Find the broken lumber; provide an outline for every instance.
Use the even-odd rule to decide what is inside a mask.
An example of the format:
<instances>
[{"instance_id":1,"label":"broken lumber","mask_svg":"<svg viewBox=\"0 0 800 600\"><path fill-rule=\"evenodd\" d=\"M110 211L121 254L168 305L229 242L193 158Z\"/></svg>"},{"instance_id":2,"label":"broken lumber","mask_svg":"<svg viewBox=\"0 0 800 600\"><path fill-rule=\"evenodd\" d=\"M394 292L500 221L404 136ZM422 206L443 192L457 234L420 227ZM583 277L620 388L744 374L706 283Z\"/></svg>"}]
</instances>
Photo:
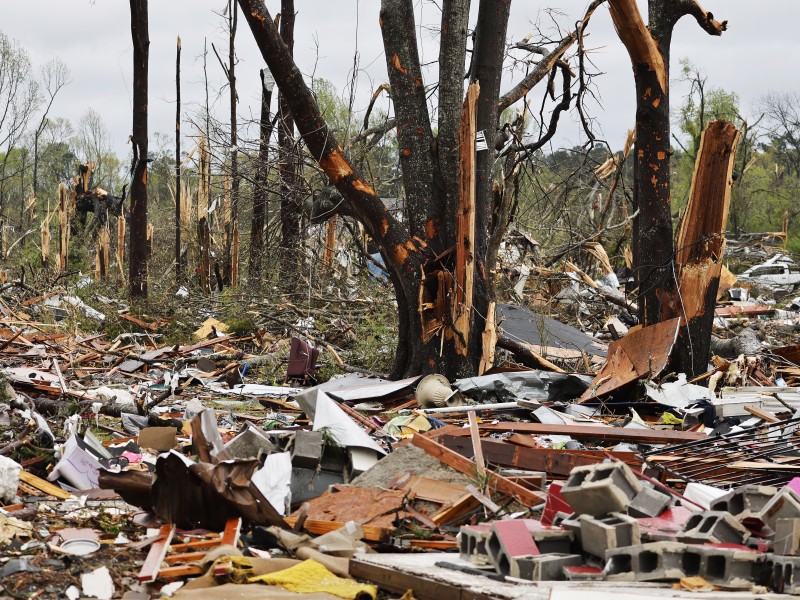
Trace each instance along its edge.
<instances>
[{"instance_id":1,"label":"broken lumber","mask_svg":"<svg viewBox=\"0 0 800 600\"><path fill-rule=\"evenodd\" d=\"M690 431L641 429L585 425L559 425L535 423L513 422L502 422L482 425L478 426L481 431L494 433L507 432L518 432L539 435L568 435L576 439L587 439L617 441L625 441L635 443L649 443L660 444L702 440L707 438L706 434Z\"/></svg>"},{"instance_id":2,"label":"broken lumber","mask_svg":"<svg viewBox=\"0 0 800 600\"><path fill-rule=\"evenodd\" d=\"M411 439L411 444L417 447L451 467L469 476L475 476L478 471L475 463L454 451L426 437L415 434ZM546 495L526 488L506 478L491 471L486 471L486 476L488 480L488 488L493 489L527 506L536 505L547 499Z\"/></svg>"}]
</instances>

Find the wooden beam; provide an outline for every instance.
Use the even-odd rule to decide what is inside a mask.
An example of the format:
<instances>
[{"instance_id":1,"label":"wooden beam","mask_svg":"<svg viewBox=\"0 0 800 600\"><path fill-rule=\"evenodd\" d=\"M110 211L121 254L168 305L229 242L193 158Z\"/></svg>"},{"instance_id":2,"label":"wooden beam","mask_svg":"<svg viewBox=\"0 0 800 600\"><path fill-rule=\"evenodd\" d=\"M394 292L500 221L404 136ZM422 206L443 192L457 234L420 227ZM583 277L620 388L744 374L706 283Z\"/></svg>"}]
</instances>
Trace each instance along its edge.
<instances>
[{"instance_id":1,"label":"wooden beam","mask_svg":"<svg viewBox=\"0 0 800 600\"><path fill-rule=\"evenodd\" d=\"M469 476L477 476L477 467L474 462L436 442L423 436L415 434L411 439L411 444L417 447L451 467ZM487 471L486 476L488 480L488 488L493 489L525 505L537 505L546 499L546 494L530 490L506 478L491 471Z\"/></svg>"},{"instance_id":2,"label":"wooden beam","mask_svg":"<svg viewBox=\"0 0 800 600\"><path fill-rule=\"evenodd\" d=\"M568 435L577 439L585 439L615 441L624 441L636 443L670 444L707 439L706 435L700 432L669 430L658 430L612 427L571 425L558 425L533 423L501 422L478 426L481 431L496 433L513 431L538 435Z\"/></svg>"},{"instance_id":3,"label":"wooden beam","mask_svg":"<svg viewBox=\"0 0 800 600\"><path fill-rule=\"evenodd\" d=\"M490 464L504 467L543 472L560 477L567 477L574 467L595 464L607 459L608 455L603 451L578 451L528 447L502 441L483 439L481 445L486 461ZM446 436L439 439L442 445L464 456L471 454L472 444L466 437ZM642 461L635 452L613 453L617 458L634 468L641 469Z\"/></svg>"}]
</instances>

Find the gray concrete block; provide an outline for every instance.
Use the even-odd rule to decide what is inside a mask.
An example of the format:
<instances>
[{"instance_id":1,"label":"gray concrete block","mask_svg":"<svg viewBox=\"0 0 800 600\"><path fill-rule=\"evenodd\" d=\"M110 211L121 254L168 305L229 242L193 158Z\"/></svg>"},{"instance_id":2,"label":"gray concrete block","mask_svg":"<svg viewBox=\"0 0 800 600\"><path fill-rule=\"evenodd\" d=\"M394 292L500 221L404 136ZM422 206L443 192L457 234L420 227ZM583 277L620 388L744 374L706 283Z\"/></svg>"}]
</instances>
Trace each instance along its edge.
<instances>
[{"instance_id":1,"label":"gray concrete block","mask_svg":"<svg viewBox=\"0 0 800 600\"><path fill-rule=\"evenodd\" d=\"M679 542L700 544L717 543L744 544L750 536L749 531L728 512L713 511L693 514L686 523L681 533L676 537Z\"/></svg>"},{"instance_id":2,"label":"gray concrete block","mask_svg":"<svg viewBox=\"0 0 800 600\"><path fill-rule=\"evenodd\" d=\"M770 499L778 493L778 488L770 486L748 485L743 485L735 488L725 495L712 501L709 508L713 511L723 511L729 513L739 520L758 514L764 507Z\"/></svg>"},{"instance_id":3,"label":"gray concrete block","mask_svg":"<svg viewBox=\"0 0 800 600\"><path fill-rule=\"evenodd\" d=\"M776 522L775 535L773 549L774 554L785 556L800 556L800 518L787 519L779 518Z\"/></svg>"},{"instance_id":4,"label":"gray concrete block","mask_svg":"<svg viewBox=\"0 0 800 600\"><path fill-rule=\"evenodd\" d=\"M245 429L223 446L231 453L233 457L245 459L250 458L258 458L262 455L267 455L273 452L277 451L277 447L267 438L266 433L248 423Z\"/></svg>"},{"instance_id":5,"label":"gray concrete block","mask_svg":"<svg viewBox=\"0 0 800 600\"><path fill-rule=\"evenodd\" d=\"M700 569L700 560L693 553L687 551L692 547L679 542L653 542L649 543L610 550L606 554L606 566L604 572L607 580L638 581L661 581L678 580L686 576L688 572L698 573Z\"/></svg>"},{"instance_id":6,"label":"gray concrete block","mask_svg":"<svg viewBox=\"0 0 800 600\"><path fill-rule=\"evenodd\" d=\"M605 517L596 518L588 515L581 515L579 519L581 531L581 542L583 551L603 559L608 550L640 544L640 532L638 522L632 517L619 513L614 513Z\"/></svg>"},{"instance_id":7,"label":"gray concrete block","mask_svg":"<svg viewBox=\"0 0 800 600\"><path fill-rule=\"evenodd\" d=\"M573 531L560 527L547 526L543 525L537 526L532 526L529 523L529 530L534 541L538 549L541 554L571 554L573 545L575 537Z\"/></svg>"},{"instance_id":8,"label":"gray concrete block","mask_svg":"<svg viewBox=\"0 0 800 600\"><path fill-rule=\"evenodd\" d=\"M784 487L765 504L758 516L762 522L766 524L772 531L776 530L778 519L787 519L800 518L800 497L788 487Z\"/></svg>"},{"instance_id":9,"label":"gray concrete block","mask_svg":"<svg viewBox=\"0 0 800 600\"><path fill-rule=\"evenodd\" d=\"M491 564L486 545L491 533L491 526L487 525L477 525L473 526L462 526L458 535L460 557L478 566L483 566Z\"/></svg>"},{"instance_id":10,"label":"gray concrete block","mask_svg":"<svg viewBox=\"0 0 800 600\"><path fill-rule=\"evenodd\" d=\"M532 581L544 581L565 580L563 569L566 566L576 566L584 564L581 555L571 554L542 554L540 555L514 557L512 561L511 576Z\"/></svg>"},{"instance_id":11,"label":"gray concrete block","mask_svg":"<svg viewBox=\"0 0 800 600\"><path fill-rule=\"evenodd\" d=\"M570 475L560 492L565 501L579 514L585 514L596 516L625 511L631 501L642 489L642 485L626 464L617 462L577 467L571 471Z\"/></svg>"},{"instance_id":12,"label":"gray concrete block","mask_svg":"<svg viewBox=\"0 0 800 600\"><path fill-rule=\"evenodd\" d=\"M773 591L785 594L800 595L800 557L781 556L773 555L771 557L770 587Z\"/></svg>"},{"instance_id":13,"label":"gray concrete block","mask_svg":"<svg viewBox=\"0 0 800 600\"><path fill-rule=\"evenodd\" d=\"M297 431L295 434L292 451L292 465L297 468L316 469L322 460L324 446L323 433L320 431Z\"/></svg>"},{"instance_id":14,"label":"gray concrete block","mask_svg":"<svg viewBox=\"0 0 800 600\"><path fill-rule=\"evenodd\" d=\"M700 556L700 571L699 575L712 584L732 589L749 589L760 575L761 568L766 559L766 555L743 547L725 547L721 545L710 545L698 546L689 546L692 552Z\"/></svg>"},{"instance_id":15,"label":"gray concrete block","mask_svg":"<svg viewBox=\"0 0 800 600\"><path fill-rule=\"evenodd\" d=\"M642 490L632 499L627 511L630 516L643 518L650 517L657 517L672 504L672 497L644 484Z\"/></svg>"}]
</instances>

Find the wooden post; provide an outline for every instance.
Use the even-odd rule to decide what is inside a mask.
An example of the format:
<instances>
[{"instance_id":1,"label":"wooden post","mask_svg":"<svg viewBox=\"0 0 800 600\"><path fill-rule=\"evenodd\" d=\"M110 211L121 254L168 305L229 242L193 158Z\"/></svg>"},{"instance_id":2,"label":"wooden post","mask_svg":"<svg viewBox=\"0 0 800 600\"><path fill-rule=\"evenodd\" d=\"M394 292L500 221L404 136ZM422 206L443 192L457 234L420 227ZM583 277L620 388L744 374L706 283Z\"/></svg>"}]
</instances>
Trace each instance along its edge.
<instances>
[{"instance_id":1,"label":"wooden post","mask_svg":"<svg viewBox=\"0 0 800 600\"><path fill-rule=\"evenodd\" d=\"M476 81L469 86L462 111L460 133L460 163L459 190L456 231L456 260L451 312L454 346L457 353L465 357L468 353L470 328L472 320L472 309L475 261L475 205L476 183L475 163L476 153L476 107L480 92L480 84Z\"/></svg>"},{"instance_id":2,"label":"wooden post","mask_svg":"<svg viewBox=\"0 0 800 600\"><path fill-rule=\"evenodd\" d=\"M724 235L728 218L733 180L732 175L735 153L740 133L732 123L721 119L710 123L702 135L691 185L688 205L678 234L676 252L676 266L679 284L677 293L665 304L666 312L664 320L677 317L682 318L678 341L674 346L672 368L691 377L705 372L710 356L711 332L724 250L726 241Z\"/></svg>"}]
</instances>

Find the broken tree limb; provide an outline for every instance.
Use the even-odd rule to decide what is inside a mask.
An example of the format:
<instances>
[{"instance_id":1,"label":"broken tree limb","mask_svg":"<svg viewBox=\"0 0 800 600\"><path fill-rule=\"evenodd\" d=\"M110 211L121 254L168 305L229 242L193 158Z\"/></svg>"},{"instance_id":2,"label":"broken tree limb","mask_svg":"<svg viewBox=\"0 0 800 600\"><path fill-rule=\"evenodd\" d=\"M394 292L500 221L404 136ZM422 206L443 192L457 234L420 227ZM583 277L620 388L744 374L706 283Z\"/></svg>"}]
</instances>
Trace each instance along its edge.
<instances>
[{"instance_id":1,"label":"broken tree limb","mask_svg":"<svg viewBox=\"0 0 800 600\"><path fill-rule=\"evenodd\" d=\"M536 352L535 347L525 342L513 339L501 331L501 335L497 337L496 345L512 352L519 361L524 365L532 368L549 370L561 373L567 372L551 362Z\"/></svg>"},{"instance_id":2,"label":"broken tree limb","mask_svg":"<svg viewBox=\"0 0 800 600\"><path fill-rule=\"evenodd\" d=\"M735 153L740 133L732 123L721 119L710 123L702 135L691 185L688 205L678 233L676 253L676 266L678 281L677 294L664 304L665 308L664 318L683 317L673 357L674 370L693 376L705 372L710 357L711 334L725 246L725 233L730 205Z\"/></svg>"}]
</instances>

